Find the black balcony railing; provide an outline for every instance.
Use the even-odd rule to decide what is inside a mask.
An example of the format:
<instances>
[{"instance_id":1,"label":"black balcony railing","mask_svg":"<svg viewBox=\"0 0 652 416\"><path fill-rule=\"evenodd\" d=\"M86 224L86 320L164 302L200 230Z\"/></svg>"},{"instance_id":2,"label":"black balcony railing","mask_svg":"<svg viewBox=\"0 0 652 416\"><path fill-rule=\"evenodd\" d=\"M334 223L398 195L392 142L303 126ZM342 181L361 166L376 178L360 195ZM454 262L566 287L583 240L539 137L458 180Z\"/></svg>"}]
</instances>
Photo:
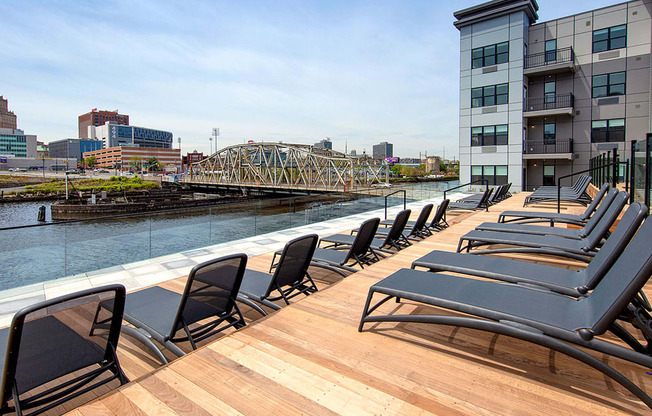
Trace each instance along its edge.
<instances>
[{"instance_id":1,"label":"black balcony railing","mask_svg":"<svg viewBox=\"0 0 652 416\"><path fill-rule=\"evenodd\" d=\"M553 109L572 108L574 105L574 97L572 93L566 93L568 94L547 95L543 97L529 98L527 100L524 112L533 111L548 110Z\"/></svg>"},{"instance_id":2,"label":"black balcony railing","mask_svg":"<svg viewBox=\"0 0 652 416\"><path fill-rule=\"evenodd\" d=\"M553 65L566 62L572 62L574 59L574 54L571 47L563 48L525 56L524 63L525 69Z\"/></svg>"},{"instance_id":3,"label":"black balcony railing","mask_svg":"<svg viewBox=\"0 0 652 416\"><path fill-rule=\"evenodd\" d=\"M573 139L567 139L543 140L526 140L524 144L523 151L524 154L550 154L569 153L573 153Z\"/></svg>"}]
</instances>

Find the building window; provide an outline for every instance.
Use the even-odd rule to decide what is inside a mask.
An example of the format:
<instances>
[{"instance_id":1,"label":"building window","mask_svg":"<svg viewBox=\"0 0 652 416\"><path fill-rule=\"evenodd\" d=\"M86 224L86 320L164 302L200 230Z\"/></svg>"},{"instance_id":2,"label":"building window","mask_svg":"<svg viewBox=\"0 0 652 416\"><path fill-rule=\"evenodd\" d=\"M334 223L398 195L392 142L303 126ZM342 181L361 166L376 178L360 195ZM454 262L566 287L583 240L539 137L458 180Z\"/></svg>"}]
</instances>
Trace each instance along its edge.
<instances>
[{"instance_id":1,"label":"building window","mask_svg":"<svg viewBox=\"0 0 652 416\"><path fill-rule=\"evenodd\" d=\"M610 142L625 142L625 119L612 119L610 120L600 120L592 121L591 130L591 139L593 143Z\"/></svg>"},{"instance_id":2,"label":"building window","mask_svg":"<svg viewBox=\"0 0 652 416\"><path fill-rule=\"evenodd\" d=\"M593 53L622 48L626 47L626 24L593 31Z\"/></svg>"},{"instance_id":3,"label":"building window","mask_svg":"<svg viewBox=\"0 0 652 416\"><path fill-rule=\"evenodd\" d=\"M489 185L501 185L506 184L508 179L507 174L507 166L480 166L476 165L471 167L471 181L482 180L487 180Z\"/></svg>"},{"instance_id":4,"label":"building window","mask_svg":"<svg viewBox=\"0 0 652 416\"><path fill-rule=\"evenodd\" d=\"M508 103L508 84L500 84L496 85L482 87L473 88L471 92L471 106L474 107L490 106Z\"/></svg>"},{"instance_id":5,"label":"building window","mask_svg":"<svg viewBox=\"0 0 652 416\"><path fill-rule=\"evenodd\" d=\"M545 82L544 87L544 99L546 104L551 103L555 103L556 99L556 83L555 81L551 81L549 82Z\"/></svg>"},{"instance_id":6,"label":"building window","mask_svg":"<svg viewBox=\"0 0 652 416\"><path fill-rule=\"evenodd\" d=\"M625 81L626 77L625 72L617 72L615 73L599 75L594 75L592 79L592 94L593 98L606 97L606 96L625 95Z\"/></svg>"},{"instance_id":7,"label":"building window","mask_svg":"<svg viewBox=\"0 0 652 416\"><path fill-rule=\"evenodd\" d=\"M556 61L557 57L557 46L556 39L552 39L545 42L545 62L547 62Z\"/></svg>"},{"instance_id":8,"label":"building window","mask_svg":"<svg viewBox=\"0 0 652 416\"><path fill-rule=\"evenodd\" d=\"M553 144L554 145L556 141L556 125L555 123L552 123L548 124L544 124L544 144L549 145L549 144Z\"/></svg>"},{"instance_id":9,"label":"building window","mask_svg":"<svg viewBox=\"0 0 652 416\"><path fill-rule=\"evenodd\" d=\"M555 166L553 165L544 165L543 168L543 186L552 186L556 185L555 182Z\"/></svg>"},{"instance_id":10,"label":"building window","mask_svg":"<svg viewBox=\"0 0 652 416\"><path fill-rule=\"evenodd\" d=\"M497 44L490 45L483 47L472 49L472 68L479 68L498 64L508 62L509 56L508 49L509 51L509 41Z\"/></svg>"},{"instance_id":11,"label":"building window","mask_svg":"<svg viewBox=\"0 0 652 416\"><path fill-rule=\"evenodd\" d=\"M507 145L508 141L507 139L508 135L508 126L506 125L485 126L471 127L471 146L480 146L503 145Z\"/></svg>"}]
</instances>

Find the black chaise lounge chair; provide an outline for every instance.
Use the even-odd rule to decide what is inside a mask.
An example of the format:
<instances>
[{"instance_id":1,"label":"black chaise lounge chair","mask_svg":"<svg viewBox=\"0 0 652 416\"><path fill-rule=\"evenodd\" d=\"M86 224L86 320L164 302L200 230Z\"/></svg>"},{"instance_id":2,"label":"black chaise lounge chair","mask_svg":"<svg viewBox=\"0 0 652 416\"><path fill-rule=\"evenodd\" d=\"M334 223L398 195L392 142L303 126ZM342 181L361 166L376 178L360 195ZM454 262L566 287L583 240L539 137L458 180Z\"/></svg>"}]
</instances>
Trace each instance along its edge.
<instances>
[{"instance_id":1,"label":"black chaise lounge chair","mask_svg":"<svg viewBox=\"0 0 652 416\"><path fill-rule=\"evenodd\" d=\"M427 226L427 221L433 208L433 204L428 204L423 207L417 219L412 227L406 227L403 233L406 239L422 239L433 234L430 231ZM379 229L376 233L377 236L385 236L389 233L389 229Z\"/></svg>"},{"instance_id":2,"label":"black chaise lounge chair","mask_svg":"<svg viewBox=\"0 0 652 416\"><path fill-rule=\"evenodd\" d=\"M408 209L398 213L389 230L383 237L374 237L371 247L377 254L384 257L382 253L393 253L390 249L396 249L397 251L412 244L403 233L409 217L412 211ZM353 235L341 234L335 234L321 239L320 243L328 243L329 245L322 248L328 248L332 247L337 248L341 246L351 246L357 237Z\"/></svg>"},{"instance_id":3,"label":"black chaise lounge chair","mask_svg":"<svg viewBox=\"0 0 652 416\"><path fill-rule=\"evenodd\" d=\"M578 203L586 206L592 201L586 191L593 177L586 175L581 175L572 187L562 187L558 196L557 187L541 187L525 198L524 206L533 203L553 201L557 201L559 195L560 201Z\"/></svg>"},{"instance_id":4,"label":"black chaise lounge chair","mask_svg":"<svg viewBox=\"0 0 652 416\"><path fill-rule=\"evenodd\" d=\"M569 296L579 297L593 290L598 283L609 270L624 250L629 250L628 245L647 215L647 207L639 203L635 203L630 206L613 232L585 269L574 271L563 268L499 257L457 253L435 250L416 260L412 264L412 268L422 267L434 272L440 271L462 273L485 278L498 280L546 289ZM647 233L652 236L652 222L642 227L639 232Z\"/></svg>"},{"instance_id":5,"label":"black chaise lounge chair","mask_svg":"<svg viewBox=\"0 0 652 416\"><path fill-rule=\"evenodd\" d=\"M123 385L129 381L121 369L116 353L125 301L125 289L123 285L114 284L87 290L45 301L25 308L16 313L9 328L0 330L1 349L6 354L2 359L2 403L0 414L15 412L18 416L29 409L36 409L30 415L40 414L109 382L116 379ZM111 304L112 313L103 313L105 328L93 330L93 323L90 319L100 300Z\"/></svg>"},{"instance_id":6,"label":"black chaise lounge chair","mask_svg":"<svg viewBox=\"0 0 652 416\"><path fill-rule=\"evenodd\" d=\"M489 201L488 200L489 205L493 205L497 203L502 201L508 197L507 195L512 196L507 192L511 186L511 182L507 184L498 186L494 191ZM477 194L471 195L460 199L455 202L476 203L483 197L484 193L479 193Z\"/></svg>"},{"instance_id":7,"label":"black chaise lounge chair","mask_svg":"<svg viewBox=\"0 0 652 416\"><path fill-rule=\"evenodd\" d=\"M196 349L196 343L229 327L239 328L245 326L245 321L236 303L236 299L247 263L247 256L243 254L234 254L205 262L194 266L190 272L183 295L157 286L131 293L127 296L123 319L135 327L123 325L122 332L135 338L147 346L163 364L168 362L152 338L179 357L186 354L175 343L189 341L192 349ZM101 308L110 310L110 305L103 302L98 307L98 314Z\"/></svg>"},{"instance_id":8,"label":"black chaise lounge chair","mask_svg":"<svg viewBox=\"0 0 652 416\"><path fill-rule=\"evenodd\" d=\"M290 240L285 246L276 265L272 274L250 270L246 270L239 290L237 300L250 306L266 317L266 312L255 303L261 304L275 310L282 308L274 302L281 299L289 306L289 299L301 294L306 295L319 291L308 273L308 268L311 262L319 238L315 233Z\"/></svg>"},{"instance_id":9,"label":"black chaise lounge chair","mask_svg":"<svg viewBox=\"0 0 652 416\"><path fill-rule=\"evenodd\" d=\"M504 232L474 230L461 237L458 246L458 252L487 245L498 244L512 245L517 247L501 248L481 251L481 253L514 253L519 252L524 253L531 252L552 254L572 258L583 261L588 261L587 256L593 257L603 239L608 236L609 230L616 220L626 203L628 198L627 192L620 192L616 197L594 229L586 237L579 239L566 238L555 235L540 235Z\"/></svg>"},{"instance_id":10,"label":"black chaise lounge chair","mask_svg":"<svg viewBox=\"0 0 652 416\"><path fill-rule=\"evenodd\" d=\"M366 265L370 264L379 260L379 257L371 247L372 243L380 222L380 218L373 218L364 222L360 227L353 242L348 249L336 249L316 248L311 265L321 267L335 272L345 277L347 274L343 271L352 272L358 271L353 266L358 265L362 268Z\"/></svg>"},{"instance_id":11,"label":"black chaise lounge chair","mask_svg":"<svg viewBox=\"0 0 652 416\"><path fill-rule=\"evenodd\" d=\"M475 202L453 202L448 204L448 210L476 210L483 209L488 210L489 204L488 202L494 189L492 188L488 188L483 195L479 201Z\"/></svg>"},{"instance_id":12,"label":"black chaise lounge chair","mask_svg":"<svg viewBox=\"0 0 652 416\"><path fill-rule=\"evenodd\" d=\"M583 227L578 229L561 227L552 227L548 226L524 224L506 223L501 223L485 222L476 227L476 230L516 233L544 235L555 235L567 238L579 239L584 238L590 234L595 227L599 224L608 208L618 193L618 189L612 188L605 198L605 204L602 204L592 217L586 223Z\"/></svg>"},{"instance_id":13,"label":"black chaise lounge chair","mask_svg":"<svg viewBox=\"0 0 652 416\"><path fill-rule=\"evenodd\" d=\"M652 236L649 231L652 223L646 224L634 237L626 250L587 297L577 299L514 285L409 269L402 269L370 287L359 327L361 332L365 323L382 322L408 322L438 324L471 328L509 336L532 342L573 357L596 369L620 384L652 408L652 399L636 385L609 365L574 345L604 354L644 366L643 372L652 370L650 315L640 304L638 293L652 275ZM433 310L431 314L385 315L371 315L380 305L393 298L402 301L407 300L467 314L474 317L442 315ZM599 337L608 331L625 342L618 344ZM635 335L629 332L627 327L620 324L620 320L629 321L640 333ZM371 303L375 293L385 296L375 304Z\"/></svg>"},{"instance_id":14,"label":"black chaise lounge chair","mask_svg":"<svg viewBox=\"0 0 652 416\"><path fill-rule=\"evenodd\" d=\"M584 225L596 210L599 204L607 193L609 189L609 184L605 183L600 189L598 193L593 199L591 203L587 208L584 213L578 215L574 214L551 212L527 211L505 211L500 214L498 220L499 223L519 222L524 223L549 222L552 227L556 222L580 225Z\"/></svg>"}]
</instances>

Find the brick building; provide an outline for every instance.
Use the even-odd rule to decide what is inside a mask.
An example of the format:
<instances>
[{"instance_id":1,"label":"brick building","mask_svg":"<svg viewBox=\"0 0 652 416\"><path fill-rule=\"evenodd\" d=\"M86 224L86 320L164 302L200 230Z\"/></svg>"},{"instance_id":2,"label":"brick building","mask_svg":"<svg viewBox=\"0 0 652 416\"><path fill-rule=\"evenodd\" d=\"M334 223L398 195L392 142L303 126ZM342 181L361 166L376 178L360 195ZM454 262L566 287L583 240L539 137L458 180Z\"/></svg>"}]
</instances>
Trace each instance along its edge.
<instances>
[{"instance_id":1,"label":"brick building","mask_svg":"<svg viewBox=\"0 0 652 416\"><path fill-rule=\"evenodd\" d=\"M88 128L90 126L101 126L108 122L112 121L120 125L129 125L129 115L118 114L118 110L114 111L108 111L93 109L91 112L78 116L78 138L90 138Z\"/></svg>"},{"instance_id":2,"label":"brick building","mask_svg":"<svg viewBox=\"0 0 652 416\"><path fill-rule=\"evenodd\" d=\"M8 110L8 101L2 96L0 96L0 128L3 128L15 130L17 129L17 118L14 112Z\"/></svg>"},{"instance_id":3,"label":"brick building","mask_svg":"<svg viewBox=\"0 0 652 416\"><path fill-rule=\"evenodd\" d=\"M84 153L83 158L85 159L92 156L96 157L96 166L102 168L114 168L126 171L131 170L131 165L134 160L139 159L146 161L154 156L168 171L173 167L180 166L181 160L180 149L147 148L141 147L130 147L118 146Z\"/></svg>"}]
</instances>

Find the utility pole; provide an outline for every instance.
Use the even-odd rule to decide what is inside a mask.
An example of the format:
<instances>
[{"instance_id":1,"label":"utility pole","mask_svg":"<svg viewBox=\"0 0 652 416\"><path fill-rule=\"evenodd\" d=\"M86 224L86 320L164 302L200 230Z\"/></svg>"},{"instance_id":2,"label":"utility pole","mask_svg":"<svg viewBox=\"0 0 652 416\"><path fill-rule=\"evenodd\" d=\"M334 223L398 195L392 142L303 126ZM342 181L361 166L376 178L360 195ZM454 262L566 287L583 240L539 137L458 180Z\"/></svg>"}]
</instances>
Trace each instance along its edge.
<instances>
[{"instance_id":1,"label":"utility pole","mask_svg":"<svg viewBox=\"0 0 652 416\"><path fill-rule=\"evenodd\" d=\"M183 157L181 151L181 137L177 137L179 149L180 155L180 161L181 169L181 173L183 173Z\"/></svg>"}]
</instances>

